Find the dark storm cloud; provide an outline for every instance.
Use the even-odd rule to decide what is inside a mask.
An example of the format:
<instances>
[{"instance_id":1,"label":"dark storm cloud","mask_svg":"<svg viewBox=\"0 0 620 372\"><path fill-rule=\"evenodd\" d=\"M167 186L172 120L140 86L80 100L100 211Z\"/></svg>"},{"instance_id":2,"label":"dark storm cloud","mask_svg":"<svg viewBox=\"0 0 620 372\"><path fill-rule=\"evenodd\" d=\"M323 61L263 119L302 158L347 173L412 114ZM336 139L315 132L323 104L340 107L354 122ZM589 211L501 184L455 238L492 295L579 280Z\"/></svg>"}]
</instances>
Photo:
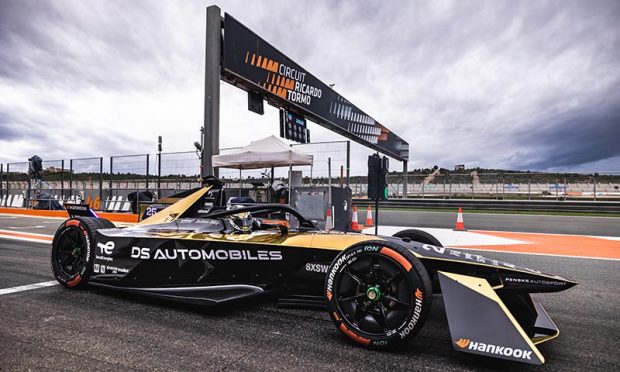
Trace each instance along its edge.
<instances>
[{"instance_id":1,"label":"dark storm cloud","mask_svg":"<svg viewBox=\"0 0 620 372\"><path fill-rule=\"evenodd\" d=\"M595 106L590 108L566 113L553 118L549 122L541 123L538 130L516 135L518 142L528 144L532 151L526 158L521 160L525 166L537 169L545 169L553 167L562 167L573 168L579 165L613 157L620 155L620 105L616 104L605 107Z\"/></svg>"},{"instance_id":2,"label":"dark storm cloud","mask_svg":"<svg viewBox=\"0 0 620 372\"><path fill-rule=\"evenodd\" d=\"M14 138L17 137L17 132L16 134L14 130L10 125L11 121L8 115L0 112L0 139L9 140Z\"/></svg>"},{"instance_id":3,"label":"dark storm cloud","mask_svg":"<svg viewBox=\"0 0 620 372\"><path fill-rule=\"evenodd\" d=\"M473 166L541 169L577 166L619 156L615 141L620 140L618 117L620 102L620 1L495 1L299 1L223 2L220 6L326 83L336 83L336 90L412 144L410 169L437 164L446 167L462 163ZM204 50L204 9L209 4L199 1L60 1L0 0L0 141L16 140L34 126L42 132L36 145L49 147L54 154L87 155L150 151L147 137L160 133L189 138L201 124L200 96L191 110L197 113L178 125L174 117L148 117L151 111L166 109L182 117L188 108L182 101L202 94ZM272 116L257 117L245 112L245 97L222 88L222 146L245 144L265 131L246 124L255 122L273 130ZM335 136L316 130L314 140L333 140ZM93 133L115 138L111 141L92 140ZM82 147L63 145L67 136ZM352 158L364 160L365 152L359 151ZM127 131L143 131L128 138ZM364 170L362 160L353 171Z\"/></svg>"},{"instance_id":4,"label":"dark storm cloud","mask_svg":"<svg viewBox=\"0 0 620 372\"><path fill-rule=\"evenodd\" d=\"M612 148L601 146L594 141L585 141L558 128L566 125L591 127L590 132L601 138L618 138L613 124L613 108L601 113L591 107L620 105L615 93L620 86L620 30L617 20L620 16L620 2L608 1L580 2L553 1L535 2L513 2L495 1L481 2L457 1L453 2L382 2L380 7L365 7L353 2L340 2L332 8L325 4L316 11L330 23L339 27L340 33L330 33L334 29L313 28L314 22L305 22L299 31L320 43L320 52L285 38L282 43L303 56L304 66L309 65L329 82L336 82L337 89L412 143L412 162L424 165L439 163L448 166L466 161L469 165L543 168L562 165L570 166L579 164L578 156L558 158L557 142L582 152L582 161L603 159L616 155ZM557 136L540 135L541 140L531 142L538 130L547 130ZM533 151L539 160L535 162L522 155ZM337 61L327 67L325 61ZM533 134L525 137L521 132Z\"/></svg>"},{"instance_id":5,"label":"dark storm cloud","mask_svg":"<svg viewBox=\"0 0 620 372\"><path fill-rule=\"evenodd\" d=\"M22 139L37 140L45 139L47 129L44 124L31 121L25 118L14 118L4 113L0 112L0 141L10 141ZM26 125L15 125L15 123L20 121Z\"/></svg>"}]
</instances>

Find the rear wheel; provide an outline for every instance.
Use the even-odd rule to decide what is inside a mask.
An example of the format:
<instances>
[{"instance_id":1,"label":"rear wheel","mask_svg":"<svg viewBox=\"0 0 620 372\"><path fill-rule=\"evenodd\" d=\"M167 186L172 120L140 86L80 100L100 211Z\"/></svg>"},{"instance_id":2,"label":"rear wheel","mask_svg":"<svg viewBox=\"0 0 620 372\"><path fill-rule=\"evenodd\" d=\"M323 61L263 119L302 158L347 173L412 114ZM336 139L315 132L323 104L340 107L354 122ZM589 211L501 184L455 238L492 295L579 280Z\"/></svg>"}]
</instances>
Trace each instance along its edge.
<instances>
[{"instance_id":1,"label":"rear wheel","mask_svg":"<svg viewBox=\"0 0 620 372\"><path fill-rule=\"evenodd\" d=\"M387 349L409 340L420 330L430 309L432 297L432 290L428 276L421 262L407 249L399 245L384 241L371 241L357 244L340 253L328 270L326 280L326 295L329 314L339 330L353 340L367 347L378 349Z\"/></svg>"},{"instance_id":2,"label":"rear wheel","mask_svg":"<svg viewBox=\"0 0 620 372\"><path fill-rule=\"evenodd\" d=\"M408 230L403 230L396 233L392 236L403 239L407 239L425 244L429 244L438 247L443 247L440 241L431 234L427 232L421 230L413 229L406 229Z\"/></svg>"},{"instance_id":3,"label":"rear wheel","mask_svg":"<svg viewBox=\"0 0 620 372\"><path fill-rule=\"evenodd\" d=\"M55 277L60 284L68 288L80 289L85 287L92 272L92 268L94 259L95 235L96 230L103 228L108 228L111 223L109 221L103 222L99 219L90 217L75 217L67 220L59 227L54 237L52 245L51 260L52 269Z\"/></svg>"}]
</instances>

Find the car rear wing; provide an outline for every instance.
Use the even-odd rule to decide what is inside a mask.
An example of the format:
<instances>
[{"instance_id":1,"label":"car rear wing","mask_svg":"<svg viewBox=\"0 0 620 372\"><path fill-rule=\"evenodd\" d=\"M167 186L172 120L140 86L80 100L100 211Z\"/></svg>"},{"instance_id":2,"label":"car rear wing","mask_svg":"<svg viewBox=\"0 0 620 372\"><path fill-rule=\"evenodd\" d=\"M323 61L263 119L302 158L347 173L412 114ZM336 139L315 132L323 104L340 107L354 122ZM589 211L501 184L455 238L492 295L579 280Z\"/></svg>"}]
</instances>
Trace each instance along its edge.
<instances>
[{"instance_id":1,"label":"car rear wing","mask_svg":"<svg viewBox=\"0 0 620 372\"><path fill-rule=\"evenodd\" d=\"M86 217L94 217L98 218L98 215L92 210L88 204L70 203L64 203L64 206L70 218L79 216Z\"/></svg>"}]
</instances>

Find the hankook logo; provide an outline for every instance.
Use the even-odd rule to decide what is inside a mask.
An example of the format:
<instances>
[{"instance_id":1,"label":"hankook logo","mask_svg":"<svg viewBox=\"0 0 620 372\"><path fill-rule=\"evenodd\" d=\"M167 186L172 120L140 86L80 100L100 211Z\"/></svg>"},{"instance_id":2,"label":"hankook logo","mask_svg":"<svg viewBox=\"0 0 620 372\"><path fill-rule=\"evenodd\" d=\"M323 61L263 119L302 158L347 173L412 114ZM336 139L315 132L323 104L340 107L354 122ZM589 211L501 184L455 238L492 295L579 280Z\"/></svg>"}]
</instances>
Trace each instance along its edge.
<instances>
[{"instance_id":1,"label":"hankook logo","mask_svg":"<svg viewBox=\"0 0 620 372\"><path fill-rule=\"evenodd\" d=\"M489 354L497 355L514 358L531 360L532 351L490 344L486 344L481 342L475 342L468 339L460 339L453 342L461 349L465 349L474 351L483 352Z\"/></svg>"}]
</instances>

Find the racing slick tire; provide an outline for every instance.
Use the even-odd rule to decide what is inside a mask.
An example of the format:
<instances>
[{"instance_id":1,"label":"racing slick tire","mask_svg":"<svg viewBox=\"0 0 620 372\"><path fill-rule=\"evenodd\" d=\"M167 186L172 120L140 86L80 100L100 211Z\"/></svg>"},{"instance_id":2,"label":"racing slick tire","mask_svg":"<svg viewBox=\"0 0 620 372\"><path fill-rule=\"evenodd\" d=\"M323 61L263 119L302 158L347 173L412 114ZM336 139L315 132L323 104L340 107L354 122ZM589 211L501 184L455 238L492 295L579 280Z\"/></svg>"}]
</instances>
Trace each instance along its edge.
<instances>
[{"instance_id":1,"label":"racing slick tire","mask_svg":"<svg viewBox=\"0 0 620 372\"><path fill-rule=\"evenodd\" d=\"M442 243L436 238L431 234L422 230L414 229L406 229L393 234L393 238L394 237L400 238L406 241L409 240L417 242L424 244L429 244L438 247L443 247ZM433 269L426 271L431 279L433 291L435 293L440 293L441 289L440 285L437 271Z\"/></svg>"},{"instance_id":2,"label":"racing slick tire","mask_svg":"<svg viewBox=\"0 0 620 372\"><path fill-rule=\"evenodd\" d=\"M77 289L83 289L86 285L92 273L93 264L95 255L95 233L98 229L109 228L113 224L109 221L92 217L74 217L65 221L58 229L53 239L51 254L51 264L53 273L57 281L66 288Z\"/></svg>"},{"instance_id":3,"label":"racing slick tire","mask_svg":"<svg viewBox=\"0 0 620 372\"><path fill-rule=\"evenodd\" d=\"M110 221L106 219L102 218L97 218L96 220L101 224L101 228L105 229L112 228L116 228L116 225Z\"/></svg>"},{"instance_id":4,"label":"racing slick tire","mask_svg":"<svg viewBox=\"0 0 620 372\"><path fill-rule=\"evenodd\" d=\"M328 312L336 326L342 333L363 346L374 349L390 349L408 341L420 331L430 310L432 299L432 286L428 275L422 263L407 249L397 244L386 241L369 241L356 244L343 251L334 259L327 272L325 290Z\"/></svg>"},{"instance_id":5,"label":"racing slick tire","mask_svg":"<svg viewBox=\"0 0 620 372\"><path fill-rule=\"evenodd\" d=\"M395 237L409 239L417 242L425 244L429 244L438 247L443 247L442 243L430 233L421 230L413 229L409 229L403 230L392 235Z\"/></svg>"}]
</instances>

